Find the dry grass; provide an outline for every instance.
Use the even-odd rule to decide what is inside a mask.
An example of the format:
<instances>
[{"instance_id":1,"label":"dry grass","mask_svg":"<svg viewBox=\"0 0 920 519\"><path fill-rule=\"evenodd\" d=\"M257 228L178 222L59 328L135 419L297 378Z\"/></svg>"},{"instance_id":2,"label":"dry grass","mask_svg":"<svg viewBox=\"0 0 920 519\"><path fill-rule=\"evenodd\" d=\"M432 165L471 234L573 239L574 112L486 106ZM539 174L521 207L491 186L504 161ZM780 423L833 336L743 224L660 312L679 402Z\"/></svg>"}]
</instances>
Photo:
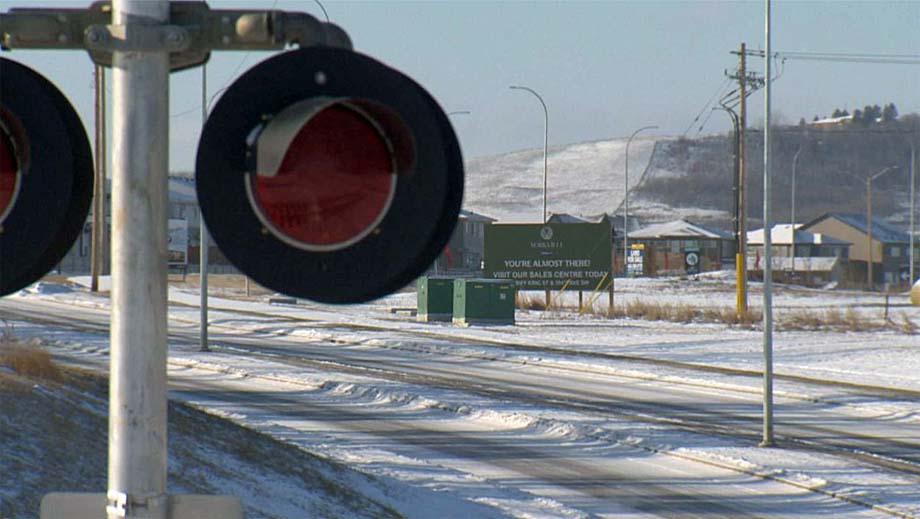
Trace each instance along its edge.
<instances>
[{"instance_id":1,"label":"dry grass","mask_svg":"<svg viewBox=\"0 0 920 519\"><path fill-rule=\"evenodd\" d=\"M752 327L763 318L759 312L748 311L740 315L734 309L726 307L697 307L685 304L674 305L659 303L648 303L637 300L627 302L624 309L615 312L616 316L637 319L666 321L682 323L722 323L734 326Z\"/></svg>"},{"instance_id":2,"label":"dry grass","mask_svg":"<svg viewBox=\"0 0 920 519\"><path fill-rule=\"evenodd\" d=\"M25 376L40 378L59 382L63 379L61 371L53 362L50 354L39 346L37 341L27 343L20 340L15 336L13 326L5 321L3 327L0 331L0 365L5 365L15 372Z\"/></svg>"},{"instance_id":3,"label":"dry grass","mask_svg":"<svg viewBox=\"0 0 920 519\"><path fill-rule=\"evenodd\" d=\"M849 308L844 311L834 308L822 312L804 309L786 313L777 322L777 328L781 330L808 330L812 331L828 329L838 331L864 332L882 330L890 327L895 323L880 321L875 321L866 317L854 308ZM904 323L896 328L906 333L912 333L913 324L908 317Z\"/></svg>"},{"instance_id":4,"label":"dry grass","mask_svg":"<svg viewBox=\"0 0 920 519\"><path fill-rule=\"evenodd\" d=\"M560 311L566 309L593 316L611 318L625 318L682 323L720 323L752 330L761 324L764 315L758 310L749 310L740 314L732 307L701 307L685 304L671 304L635 299L616 306L611 313L605 303L599 303L589 298L582 308L551 305L547 309L544 294L526 294L519 292L517 298L517 309L544 311ZM825 330L859 332L894 330L906 334L916 334L918 327L906 313L902 313L899 320L885 320L871 318L854 308L841 309L831 308L823 311L805 309L783 312L775 321L775 329L788 331L795 330L816 331Z\"/></svg>"},{"instance_id":5,"label":"dry grass","mask_svg":"<svg viewBox=\"0 0 920 519\"><path fill-rule=\"evenodd\" d=\"M787 314L780 322L780 328L788 330L817 330L823 327L825 322L824 318L816 312L807 310L803 310L791 314Z\"/></svg>"},{"instance_id":6,"label":"dry grass","mask_svg":"<svg viewBox=\"0 0 920 519\"><path fill-rule=\"evenodd\" d=\"M908 335L912 335L916 333L917 327L906 312L902 312L900 315L901 318L901 322L899 327L901 332Z\"/></svg>"},{"instance_id":7,"label":"dry grass","mask_svg":"<svg viewBox=\"0 0 920 519\"><path fill-rule=\"evenodd\" d=\"M516 305L517 309L528 310L542 311L547 310L547 307L544 294L527 294L519 291L516 296Z\"/></svg>"},{"instance_id":8,"label":"dry grass","mask_svg":"<svg viewBox=\"0 0 920 519\"><path fill-rule=\"evenodd\" d=\"M54 363L49 353L35 344L24 343L10 338L5 333L0 342L0 365L5 365L20 375L58 382L63 380L61 371Z\"/></svg>"}]
</instances>

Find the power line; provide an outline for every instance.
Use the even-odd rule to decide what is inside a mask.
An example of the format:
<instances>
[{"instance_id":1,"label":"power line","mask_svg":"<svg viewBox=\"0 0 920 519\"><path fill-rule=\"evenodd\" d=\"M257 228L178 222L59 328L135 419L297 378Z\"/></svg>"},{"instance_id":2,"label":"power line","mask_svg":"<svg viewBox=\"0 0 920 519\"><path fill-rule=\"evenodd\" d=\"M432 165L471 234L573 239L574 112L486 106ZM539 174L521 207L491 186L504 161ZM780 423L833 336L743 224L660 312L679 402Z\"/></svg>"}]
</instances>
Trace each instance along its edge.
<instances>
[{"instance_id":1,"label":"power line","mask_svg":"<svg viewBox=\"0 0 920 519\"><path fill-rule=\"evenodd\" d=\"M920 64L920 55L914 54L876 54L802 51L778 51L771 54L774 59L809 61L816 61L850 63L898 64L905 65L913 65ZM766 54L764 50L748 50L746 55L764 58Z\"/></svg>"},{"instance_id":2,"label":"power line","mask_svg":"<svg viewBox=\"0 0 920 519\"><path fill-rule=\"evenodd\" d=\"M699 120L703 113L707 111L713 102L726 88L731 81L731 78L727 78L718 88L715 92L713 96L708 100L701 110L691 122L685 130L681 136L685 136L690 130Z\"/></svg>"}]
</instances>

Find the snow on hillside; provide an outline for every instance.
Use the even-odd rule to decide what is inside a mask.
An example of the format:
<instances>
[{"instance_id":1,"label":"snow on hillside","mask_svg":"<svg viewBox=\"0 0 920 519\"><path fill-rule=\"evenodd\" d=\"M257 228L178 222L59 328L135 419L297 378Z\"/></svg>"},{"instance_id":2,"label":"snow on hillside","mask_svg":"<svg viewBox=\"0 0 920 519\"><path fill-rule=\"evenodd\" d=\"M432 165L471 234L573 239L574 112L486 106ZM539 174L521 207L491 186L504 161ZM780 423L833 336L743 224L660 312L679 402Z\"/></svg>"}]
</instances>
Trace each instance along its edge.
<instances>
[{"instance_id":1,"label":"snow on hillside","mask_svg":"<svg viewBox=\"0 0 920 519\"><path fill-rule=\"evenodd\" d=\"M626 138L550 147L547 162L547 212L594 215L606 212L611 213L621 206L624 198ZM466 165L467 175L464 198L464 207L469 210L495 218L502 222L539 222L542 218L543 194L543 149L538 148L499 155L470 159ZM657 138L637 136L630 145L630 188L639 182L652 155Z\"/></svg>"},{"instance_id":2,"label":"snow on hillside","mask_svg":"<svg viewBox=\"0 0 920 519\"><path fill-rule=\"evenodd\" d=\"M730 221L731 216L727 210L696 207L691 203L685 206L676 207L668 203L658 200L655 196L636 188L647 182L682 178L693 173L688 170L688 165L707 162L701 146L687 146L686 140L661 141L650 158L641 181L631 188L630 205L630 214L636 216L645 224L659 223L681 219L723 227L722 222Z\"/></svg>"}]
</instances>

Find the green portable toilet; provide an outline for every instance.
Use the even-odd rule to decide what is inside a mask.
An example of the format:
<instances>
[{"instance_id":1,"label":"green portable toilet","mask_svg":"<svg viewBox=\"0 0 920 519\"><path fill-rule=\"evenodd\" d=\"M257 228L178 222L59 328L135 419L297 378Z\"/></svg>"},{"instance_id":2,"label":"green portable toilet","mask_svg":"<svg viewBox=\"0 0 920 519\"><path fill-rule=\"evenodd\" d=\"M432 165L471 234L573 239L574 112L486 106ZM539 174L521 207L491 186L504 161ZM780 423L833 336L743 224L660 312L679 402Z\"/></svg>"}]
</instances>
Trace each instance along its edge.
<instances>
[{"instance_id":1,"label":"green portable toilet","mask_svg":"<svg viewBox=\"0 0 920 519\"><path fill-rule=\"evenodd\" d=\"M453 323L462 325L481 324L515 324L515 289L513 281L486 279L458 279L454 281L453 300Z\"/></svg>"},{"instance_id":2,"label":"green portable toilet","mask_svg":"<svg viewBox=\"0 0 920 519\"><path fill-rule=\"evenodd\" d=\"M453 298L454 280L450 278L438 278L425 276L418 279L417 284L417 320L422 322L437 321L450 322L453 314Z\"/></svg>"}]
</instances>

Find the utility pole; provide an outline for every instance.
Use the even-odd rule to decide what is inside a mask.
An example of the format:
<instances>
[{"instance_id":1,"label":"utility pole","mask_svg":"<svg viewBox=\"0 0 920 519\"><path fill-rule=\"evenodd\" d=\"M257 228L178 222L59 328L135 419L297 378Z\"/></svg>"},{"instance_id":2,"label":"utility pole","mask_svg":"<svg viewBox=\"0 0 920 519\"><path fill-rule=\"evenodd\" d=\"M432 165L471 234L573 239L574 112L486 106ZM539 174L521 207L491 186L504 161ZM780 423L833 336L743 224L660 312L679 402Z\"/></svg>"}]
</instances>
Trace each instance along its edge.
<instances>
[{"instance_id":1,"label":"utility pole","mask_svg":"<svg viewBox=\"0 0 920 519\"><path fill-rule=\"evenodd\" d=\"M746 108L746 85L748 76L746 70L746 43L741 43L737 52L739 59L737 73L731 77L739 82L739 100L740 104L738 117L737 154L738 173L737 180L737 200L738 216L737 229L738 237L735 263L736 271L736 312L739 317L745 315L748 309L747 299L746 266L746 217L745 172Z\"/></svg>"},{"instance_id":2,"label":"utility pole","mask_svg":"<svg viewBox=\"0 0 920 519\"><path fill-rule=\"evenodd\" d=\"M105 78L104 67L96 64L94 73L95 103L95 166L93 204L93 217L91 235L91 292L99 292L99 278L104 257L104 241L103 237L105 222L105 164L106 160L105 147Z\"/></svg>"},{"instance_id":3,"label":"utility pole","mask_svg":"<svg viewBox=\"0 0 920 519\"><path fill-rule=\"evenodd\" d=\"M731 52L738 55L738 68L735 74L727 74L730 78L738 81L739 124L738 149L738 182L737 195L738 217L738 249L736 253L736 311L738 316L744 316L748 310L748 302L746 252L747 241L746 234L746 213L747 209L746 196L746 123L747 117L746 98L764 84L764 80L747 71L746 57L748 53L745 43L740 43L739 50ZM723 107L728 107L723 102Z\"/></svg>"},{"instance_id":4,"label":"utility pole","mask_svg":"<svg viewBox=\"0 0 920 519\"><path fill-rule=\"evenodd\" d=\"M747 209L746 198L746 98L746 86L747 80L745 43L741 43L739 50L739 69L738 73L740 100L739 115L739 127L740 131L738 152L739 174L738 186L739 230L739 249L736 253L736 274L737 280L736 309L739 316L747 315L748 309L747 286L746 247L747 243L746 234L746 213Z\"/></svg>"}]
</instances>

